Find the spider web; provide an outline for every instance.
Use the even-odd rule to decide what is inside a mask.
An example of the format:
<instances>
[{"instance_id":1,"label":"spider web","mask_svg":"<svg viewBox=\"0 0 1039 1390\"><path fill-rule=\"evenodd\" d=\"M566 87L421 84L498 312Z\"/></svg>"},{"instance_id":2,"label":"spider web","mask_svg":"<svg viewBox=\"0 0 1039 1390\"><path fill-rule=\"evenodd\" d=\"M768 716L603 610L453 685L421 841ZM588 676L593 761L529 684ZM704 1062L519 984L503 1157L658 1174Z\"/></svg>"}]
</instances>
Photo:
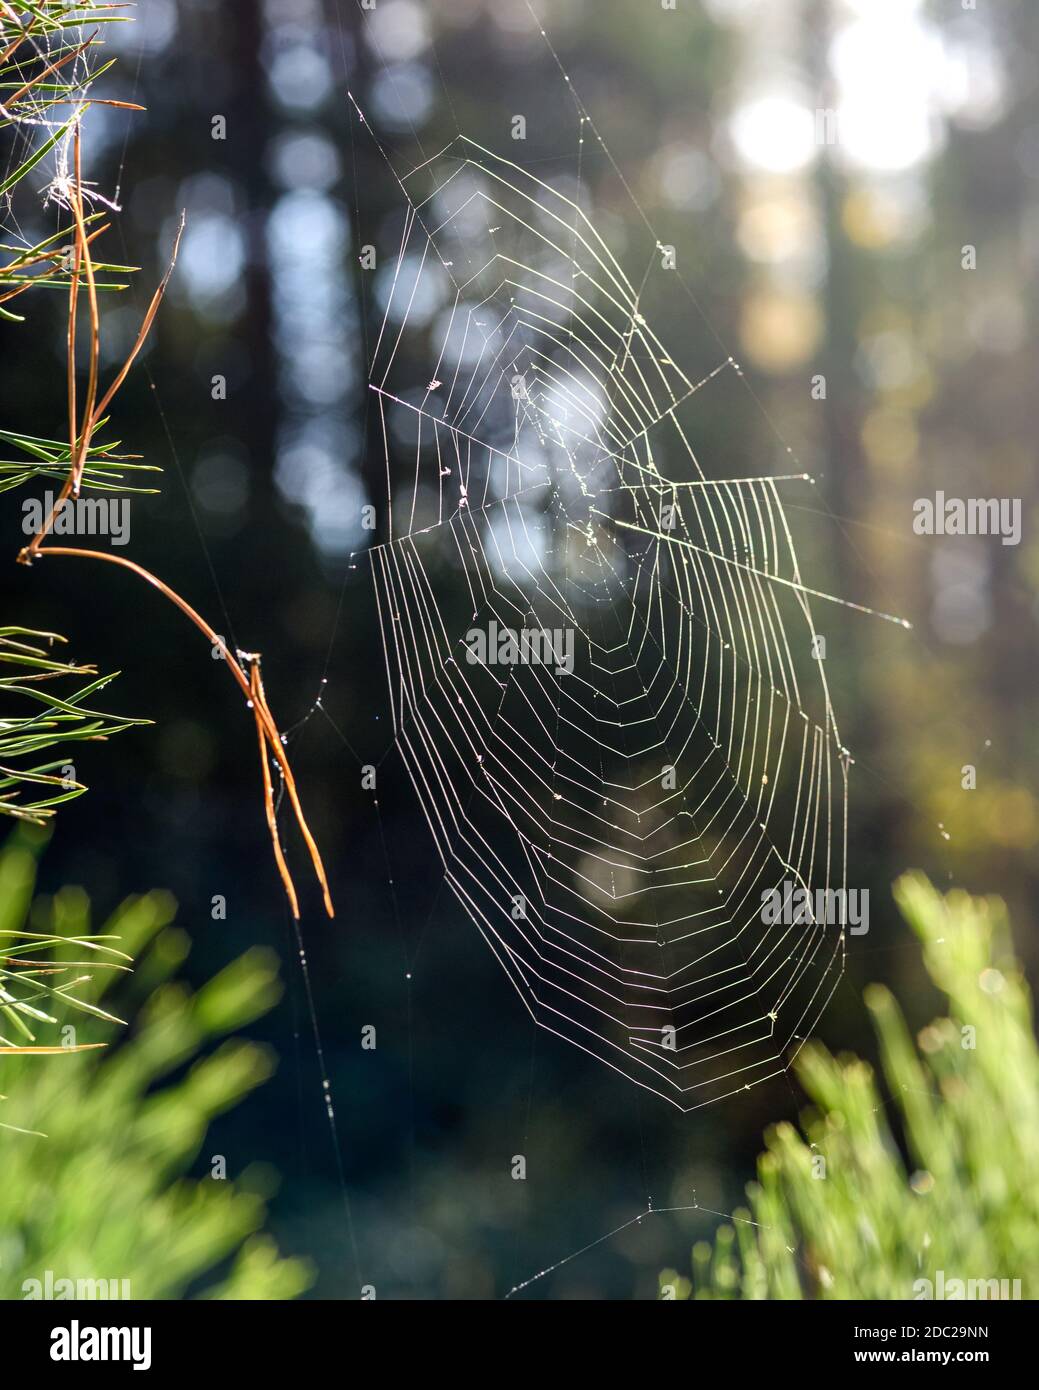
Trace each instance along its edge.
<instances>
[{"instance_id":1,"label":"spider web","mask_svg":"<svg viewBox=\"0 0 1039 1390\"><path fill-rule=\"evenodd\" d=\"M698 411L740 368L724 357L700 381L687 377L652 331L635 288L584 211L567 194L463 135L398 180L405 199L400 250L376 281L380 312L368 377L384 490L371 560L396 741L456 898L482 934L536 1022L686 1111L783 1073L835 988L844 965L845 929L819 920L763 924L763 893L845 888L848 757L840 739L822 664L813 654L814 624L779 489L806 476L712 477L697 455ZM546 637L541 661L531 634Z\"/></svg>"}]
</instances>

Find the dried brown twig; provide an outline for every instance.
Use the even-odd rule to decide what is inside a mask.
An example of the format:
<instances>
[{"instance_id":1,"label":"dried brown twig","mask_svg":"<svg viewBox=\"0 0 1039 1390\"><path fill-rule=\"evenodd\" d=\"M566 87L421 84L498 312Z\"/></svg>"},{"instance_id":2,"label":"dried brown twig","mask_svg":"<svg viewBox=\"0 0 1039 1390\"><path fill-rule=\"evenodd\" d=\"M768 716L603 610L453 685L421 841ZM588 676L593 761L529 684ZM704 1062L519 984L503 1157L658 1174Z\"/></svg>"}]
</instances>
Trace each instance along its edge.
<instances>
[{"instance_id":1,"label":"dried brown twig","mask_svg":"<svg viewBox=\"0 0 1039 1390\"><path fill-rule=\"evenodd\" d=\"M305 842L329 917L335 915L322 860L303 813L285 746L267 702L260 673L260 655L238 653L249 667L249 673L205 619L164 581L134 561L103 551L45 544L60 508L80 491L84 466L96 429L125 380L150 331L174 267L184 220L183 215L167 269L154 293L130 352L99 400L100 318L91 245L107 226L87 234L81 162L80 126L78 120L74 132L74 171L67 194L75 225L74 254L69 293L66 363L70 467L58 497L30 543L18 554L18 562L27 565L44 555L97 559L127 569L149 583L180 609L223 655L227 666L245 696L254 716L260 753L264 806L275 862L294 917L299 918L298 898L279 839L270 758L277 765L300 832ZM86 391L81 412L78 408L76 328L80 285L85 281L90 320Z\"/></svg>"}]
</instances>

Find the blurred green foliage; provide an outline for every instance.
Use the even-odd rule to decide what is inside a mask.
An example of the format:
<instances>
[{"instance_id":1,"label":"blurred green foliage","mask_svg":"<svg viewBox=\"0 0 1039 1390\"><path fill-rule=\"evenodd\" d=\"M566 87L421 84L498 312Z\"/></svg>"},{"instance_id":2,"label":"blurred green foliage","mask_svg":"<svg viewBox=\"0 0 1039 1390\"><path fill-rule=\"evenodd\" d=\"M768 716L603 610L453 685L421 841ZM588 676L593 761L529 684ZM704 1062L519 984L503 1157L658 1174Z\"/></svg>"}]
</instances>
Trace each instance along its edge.
<instances>
[{"instance_id":1,"label":"blurred green foliage","mask_svg":"<svg viewBox=\"0 0 1039 1390\"><path fill-rule=\"evenodd\" d=\"M1039 1147L1039 1050L1033 1028L1030 994L1013 953L1003 903L997 898L974 898L959 890L942 897L921 874L900 877L894 888L899 907L922 943L925 969L949 1002L948 1014L923 1029L914 1043L899 1006L885 986L871 985L864 996L873 1020L890 1101L886 1102L869 1066L857 1057L834 1057L816 1043L802 1051L796 1070L815 1108L804 1118L803 1133L787 1122L770 1129L746 1209L733 1213L733 1222L694 1247L692 1281L666 1270L659 1280L665 1297L769 1299L905 1299L928 1296L920 1280L983 1279L1018 1280L1027 1299L1039 1275L1039 1192L1029 1179Z\"/></svg>"},{"instance_id":2,"label":"blurred green foliage","mask_svg":"<svg viewBox=\"0 0 1039 1390\"><path fill-rule=\"evenodd\" d=\"M280 995L274 956L251 948L193 994L176 976L190 946L187 935L173 925L175 905L168 893L156 892L127 900L104 927L138 963L132 976L106 972L96 980L95 997L133 1020L123 1040L114 1020L75 1012L61 1030L63 1042L110 1042L105 1049L48 1058L0 1053L4 1125L30 1132L2 1134L4 1183L0 1184L0 1298L23 1298L28 1280L64 1279L127 1280L134 1300L194 1295L213 1298L266 1299L295 1297L310 1284L310 1271L302 1261L281 1258L272 1240L262 1233L270 1181L260 1169L236 1179L190 1180L183 1176L199 1152L212 1119L239 1102L271 1074L274 1062L267 1048L228 1036L268 1011ZM17 832L0 853L0 936L24 927L80 941L52 951L82 954L82 941L91 934L89 901L74 887L34 901L35 855L25 832Z\"/></svg>"}]
</instances>

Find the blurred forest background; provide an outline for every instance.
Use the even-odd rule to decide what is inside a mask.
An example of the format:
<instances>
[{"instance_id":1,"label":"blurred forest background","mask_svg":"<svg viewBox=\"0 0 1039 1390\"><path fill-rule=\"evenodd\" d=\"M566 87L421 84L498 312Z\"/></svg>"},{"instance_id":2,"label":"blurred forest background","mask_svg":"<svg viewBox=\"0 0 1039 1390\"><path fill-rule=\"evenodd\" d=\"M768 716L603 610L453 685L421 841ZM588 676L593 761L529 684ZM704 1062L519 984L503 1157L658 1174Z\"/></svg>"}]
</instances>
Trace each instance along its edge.
<instances>
[{"instance_id":1,"label":"blurred forest background","mask_svg":"<svg viewBox=\"0 0 1039 1390\"><path fill-rule=\"evenodd\" d=\"M803 1099L791 1078L685 1117L533 1026L492 956L440 884L433 844L391 742L381 646L359 519L363 502L378 499L375 452L366 451L364 327L380 320L378 279L357 263L362 244L391 267L401 236L401 193L370 134L350 115L349 87L396 170L408 170L461 130L575 192L578 123L564 80L524 0L258 0L146 0L108 39L120 59L105 92L147 105L146 115L95 107L85 127L85 176L121 205L127 260L144 267L128 297L103 304L110 364L128 349L184 207L188 229L159 323L115 410L115 436L165 470L160 497L133 500L131 554L160 573L239 647L263 650L268 697L290 736L296 776L328 867L339 916L329 924L308 884L302 932L361 1267L354 1263L304 982L264 828L252 726L205 644L171 607L120 572L54 561L19 570L20 496L0 508L7 619L69 634L75 656L122 672L107 706L157 721L76 758L89 795L60 810L40 884L80 883L103 915L127 893L169 888L194 944L187 972L197 986L252 945L273 947L284 960L285 998L250 1030L280 1055L276 1076L213 1127L197 1175L221 1152L233 1174L258 1161L281 1171L270 1224L283 1251L315 1261L317 1296L352 1297L367 1282L383 1297L495 1297L653 1205L739 1206L765 1123L795 1115ZM787 445L818 485L786 496L806 583L912 620L913 630L816 604L841 732L853 754L848 883L871 891L870 933L852 939L848 971L818 1031L830 1046L873 1055L862 986L885 981L917 1026L933 1016L935 998L888 887L903 868L1007 899L1025 967L1035 970L1037 800L1038 436L1039 14L1031 0L675 0L537 0L536 10L625 179L663 242L673 244L698 307L659 284L646 316L690 376L734 353L752 389L720 392L693 447L713 477L788 471ZM538 1281L525 1297L655 1297L661 1267L686 1268L689 1246L717 1223L706 1211L646 1220ZM3 329L4 427L60 433L65 391L62 305L32 315L50 336L50 359L20 330ZM653 241L611 164L586 142L578 196L630 275L643 272ZM911 504L940 490L959 496L1022 498L1023 541L914 536ZM364 763L379 764L378 805L360 783ZM527 116L526 143L509 139L514 114ZM510 1178L515 1153L527 1155L527 1181ZM361 1049L364 1025L377 1028L377 1049ZM212 920L213 896L226 897L226 920Z\"/></svg>"}]
</instances>

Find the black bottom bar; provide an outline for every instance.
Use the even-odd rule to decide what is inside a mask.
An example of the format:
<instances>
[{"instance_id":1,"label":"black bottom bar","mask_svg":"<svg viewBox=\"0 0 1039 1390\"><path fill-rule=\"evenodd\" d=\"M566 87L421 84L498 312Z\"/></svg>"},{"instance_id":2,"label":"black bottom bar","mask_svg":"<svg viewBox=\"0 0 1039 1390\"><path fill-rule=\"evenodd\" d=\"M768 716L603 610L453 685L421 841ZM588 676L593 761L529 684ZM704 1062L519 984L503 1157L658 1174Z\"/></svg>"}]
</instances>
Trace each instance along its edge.
<instances>
[{"instance_id":1,"label":"black bottom bar","mask_svg":"<svg viewBox=\"0 0 1039 1390\"><path fill-rule=\"evenodd\" d=\"M488 1307L415 1302L339 1304L306 1301L294 1303L197 1303L9 1302L3 1324L3 1370L12 1384L15 1372L50 1371L47 1386L82 1376L184 1372L211 1385L214 1374L253 1373L268 1380L280 1370L297 1373L313 1365L337 1366L344 1377L361 1368L370 1375L381 1355L397 1379L413 1357L417 1375L455 1348L448 1361L457 1361L466 1345L475 1352L487 1330L504 1336L510 1379L529 1358L531 1375L544 1375L551 1359L541 1338L516 1338L517 1330L549 1328L579 1339L585 1367L626 1347L626 1360L649 1356L658 1369L674 1356L676 1369L696 1351L730 1363L740 1373L786 1369L791 1375L809 1372L816 1378L857 1368L882 1374L892 1365L993 1368L1005 1371L1024 1362L1031 1348L1032 1306L1024 1302L756 1303L695 1302L666 1307L610 1307L609 1323L601 1325L601 1305L574 1303ZM482 1375L495 1375L494 1366L484 1362Z\"/></svg>"}]
</instances>

